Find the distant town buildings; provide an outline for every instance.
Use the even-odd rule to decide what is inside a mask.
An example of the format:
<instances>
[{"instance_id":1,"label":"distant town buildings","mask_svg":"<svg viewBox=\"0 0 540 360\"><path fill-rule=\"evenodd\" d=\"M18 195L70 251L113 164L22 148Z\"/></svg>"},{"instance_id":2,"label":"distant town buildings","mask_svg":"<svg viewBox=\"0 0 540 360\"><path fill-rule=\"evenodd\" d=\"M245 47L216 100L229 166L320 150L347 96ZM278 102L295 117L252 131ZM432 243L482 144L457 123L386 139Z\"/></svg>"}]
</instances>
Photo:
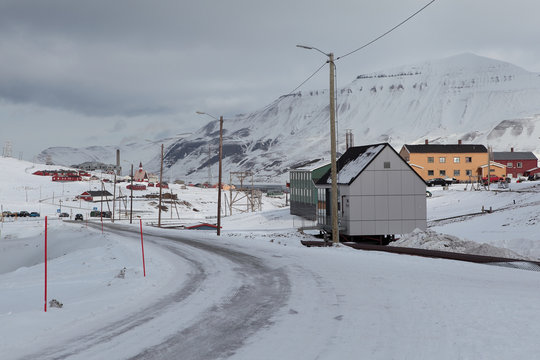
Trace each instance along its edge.
<instances>
[{"instance_id":1,"label":"distant town buildings","mask_svg":"<svg viewBox=\"0 0 540 360\"><path fill-rule=\"evenodd\" d=\"M425 144L405 144L401 149L399 154L425 181L434 178L454 178L460 181L468 181L473 177L482 176L482 166L488 164L488 150L484 145L478 144L464 144L460 141L456 144L429 144L428 140L425 140Z\"/></svg>"}]
</instances>

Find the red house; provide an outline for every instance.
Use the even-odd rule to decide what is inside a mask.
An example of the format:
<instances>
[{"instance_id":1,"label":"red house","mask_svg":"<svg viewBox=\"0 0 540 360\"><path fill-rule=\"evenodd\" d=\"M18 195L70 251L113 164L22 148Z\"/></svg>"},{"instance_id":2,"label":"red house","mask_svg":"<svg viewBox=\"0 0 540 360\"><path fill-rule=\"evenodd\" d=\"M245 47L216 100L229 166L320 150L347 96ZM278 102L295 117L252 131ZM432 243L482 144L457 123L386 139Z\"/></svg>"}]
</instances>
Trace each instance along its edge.
<instances>
[{"instance_id":1,"label":"red house","mask_svg":"<svg viewBox=\"0 0 540 360\"><path fill-rule=\"evenodd\" d=\"M146 190L146 185L142 184L136 184L130 185L132 184L128 185L127 184L126 188L132 190Z\"/></svg>"},{"instance_id":2,"label":"red house","mask_svg":"<svg viewBox=\"0 0 540 360\"><path fill-rule=\"evenodd\" d=\"M113 198L113 194L105 190L106 191L88 191L84 192L78 196L80 199L91 202L97 202L101 201L102 198L104 202L105 201L110 201L114 200Z\"/></svg>"},{"instance_id":3,"label":"red house","mask_svg":"<svg viewBox=\"0 0 540 360\"><path fill-rule=\"evenodd\" d=\"M69 174L54 174L52 177L52 181L59 182L79 181L82 181L82 177L77 174L71 173L67 173Z\"/></svg>"},{"instance_id":4,"label":"red house","mask_svg":"<svg viewBox=\"0 0 540 360\"><path fill-rule=\"evenodd\" d=\"M538 158L531 152L515 152L512 147L510 152L493 152L493 161L500 163L506 166L507 172L507 177L516 178L523 176L527 173L528 174L533 170L538 167Z\"/></svg>"}]
</instances>

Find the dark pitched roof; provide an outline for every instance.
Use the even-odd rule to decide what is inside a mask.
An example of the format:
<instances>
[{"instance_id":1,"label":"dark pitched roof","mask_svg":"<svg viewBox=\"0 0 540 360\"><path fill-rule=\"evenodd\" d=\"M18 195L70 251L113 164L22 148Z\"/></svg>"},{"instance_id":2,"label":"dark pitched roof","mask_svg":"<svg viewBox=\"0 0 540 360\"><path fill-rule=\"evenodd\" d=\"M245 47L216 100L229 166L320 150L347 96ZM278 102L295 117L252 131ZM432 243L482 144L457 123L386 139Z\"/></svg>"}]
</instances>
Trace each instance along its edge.
<instances>
[{"instance_id":1,"label":"dark pitched roof","mask_svg":"<svg viewBox=\"0 0 540 360\"><path fill-rule=\"evenodd\" d=\"M384 148L386 146L391 146L387 143L376 144L354 147L349 148L337 161L338 184L351 184L358 176L373 160ZM331 169L327 169L329 170L320 178L316 182L317 185L328 185L331 174Z\"/></svg>"},{"instance_id":2,"label":"dark pitched roof","mask_svg":"<svg viewBox=\"0 0 540 360\"><path fill-rule=\"evenodd\" d=\"M484 145L474 144L423 144L413 145L405 144L404 147L411 153L487 153L487 149Z\"/></svg>"},{"instance_id":3,"label":"dark pitched roof","mask_svg":"<svg viewBox=\"0 0 540 360\"><path fill-rule=\"evenodd\" d=\"M110 196L114 195L112 194L108 191L87 191L88 194L93 197L98 197L102 195L105 196Z\"/></svg>"},{"instance_id":4,"label":"dark pitched roof","mask_svg":"<svg viewBox=\"0 0 540 360\"><path fill-rule=\"evenodd\" d=\"M536 156L531 152L493 152L493 160L497 161L498 160L538 160Z\"/></svg>"}]
</instances>

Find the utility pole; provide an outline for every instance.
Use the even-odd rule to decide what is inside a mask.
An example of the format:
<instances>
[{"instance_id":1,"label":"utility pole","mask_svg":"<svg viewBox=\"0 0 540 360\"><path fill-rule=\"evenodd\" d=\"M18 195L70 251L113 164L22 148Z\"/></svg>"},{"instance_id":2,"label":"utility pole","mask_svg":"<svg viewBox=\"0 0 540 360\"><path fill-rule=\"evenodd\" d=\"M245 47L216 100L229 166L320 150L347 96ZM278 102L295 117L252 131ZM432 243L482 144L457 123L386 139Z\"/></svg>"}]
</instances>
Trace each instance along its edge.
<instances>
[{"instance_id":1,"label":"utility pole","mask_svg":"<svg viewBox=\"0 0 540 360\"><path fill-rule=\"evenodd\" d=\"M217 220L217 236L220 236L221 218L221 202L222 180L222 153L223 131L223 116L220 116L220 126L219 149L219 163L218 178L219 176L218 183L218 199Z\"/></svg>"},{"instance_id":2,"label":"utility pole","mask_svg":"<svg viewBox=\"0 0 540 360\"><path fill-rule=\"evenodd\" d=\"M132 220L133 202L133 164L131 164L131 193L130 210L130 224L132 224Z\"/></svg>"},{"instance_id":3,"label":"utility pole","mask_svg":"<svg viewBox=\"0 0 540 360\"><path fill-rule=\"evenodd\" d=\"M336 148L335 114L335 73L334 54L329 52L330 78L330 119L331 153L331 172L332 190L331 199L332 233L333 244L339 243L338 214L338 198L337 179Z\"/></svg>"},{"instance_id":4,"label":"utility pole","mask_svg":"<svg viewBox=\"0 0 540 360\"><path fill-rule=\"evenodd\" d=\"M297 47L311 50L315 50L323 54L328 57L328 62L330 66L330 126L331 148L331 211L332 233L332 239L334 244L339 243L338 212L338 193L337 184L336 143L335 107L335 74L334 53L326 53L315 47L300 45L296 45Z\"/></svg>"},{"instance_id":5,"label":"utility pole","mask_svg":"<svg viewBox=\"0 0 540 360\"><path fill-rule=\"evenodd\" d=\"M115 212L116 194L116 172L114 175L113 196L113 204L112 219L113 224L114 222L115 216Z\"/></svg>"},{"instance_id":6,"label":"utility pole","mask_svg":"<svg viewBox=\"0 0 540 360\"><path fill-rule=\"evenodd\" d=\"M491 176L491 169L490 165L491 161L491 146L488 145L488 173L487 178L488 190L490 190Z\"/></svg>"},{"instance_id":7,"label":"utility pole","mask_svg":"<svg viewBox=\"0 0 540 360\"><path fill-rule=\"evenodd\" d=\"M161 148L161 157L160 174L160 178L159 182L160 186L159 195L159 201L158 220L158 227L161 227L161 216L162 196L162 190L163 186L162 182L163 166L163 160L164 146L162 143Z\"/></svg>"}]
</instances>

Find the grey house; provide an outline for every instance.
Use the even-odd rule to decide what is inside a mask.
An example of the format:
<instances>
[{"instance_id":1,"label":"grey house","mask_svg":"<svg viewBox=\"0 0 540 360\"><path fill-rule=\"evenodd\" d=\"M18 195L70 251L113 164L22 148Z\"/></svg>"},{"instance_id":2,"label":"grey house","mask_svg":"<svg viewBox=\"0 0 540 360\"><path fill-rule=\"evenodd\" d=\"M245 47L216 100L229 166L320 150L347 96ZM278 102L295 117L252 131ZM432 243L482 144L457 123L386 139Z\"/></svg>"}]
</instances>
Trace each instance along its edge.
<instances>
[{"instance_id":1,"label":"grey house","mask_svg":"<svg viewBox=\"0 0 540 360\"><path fill-rule=\"evenodd\" d=\"M337 163L338 179L338 214L340 234L349 237L375 237L390 236L412 232L415 228L426 229L426 186L424 181L399 155L388 143L376 144L349 148L339 159ZM326 231L331 232L330 201L325 201L331 197L331 178L329 170L316 183L319 193L319 201L323 202L325 206L319 206L317 219L320 227Z\"/></svg>"}]
</instances>

